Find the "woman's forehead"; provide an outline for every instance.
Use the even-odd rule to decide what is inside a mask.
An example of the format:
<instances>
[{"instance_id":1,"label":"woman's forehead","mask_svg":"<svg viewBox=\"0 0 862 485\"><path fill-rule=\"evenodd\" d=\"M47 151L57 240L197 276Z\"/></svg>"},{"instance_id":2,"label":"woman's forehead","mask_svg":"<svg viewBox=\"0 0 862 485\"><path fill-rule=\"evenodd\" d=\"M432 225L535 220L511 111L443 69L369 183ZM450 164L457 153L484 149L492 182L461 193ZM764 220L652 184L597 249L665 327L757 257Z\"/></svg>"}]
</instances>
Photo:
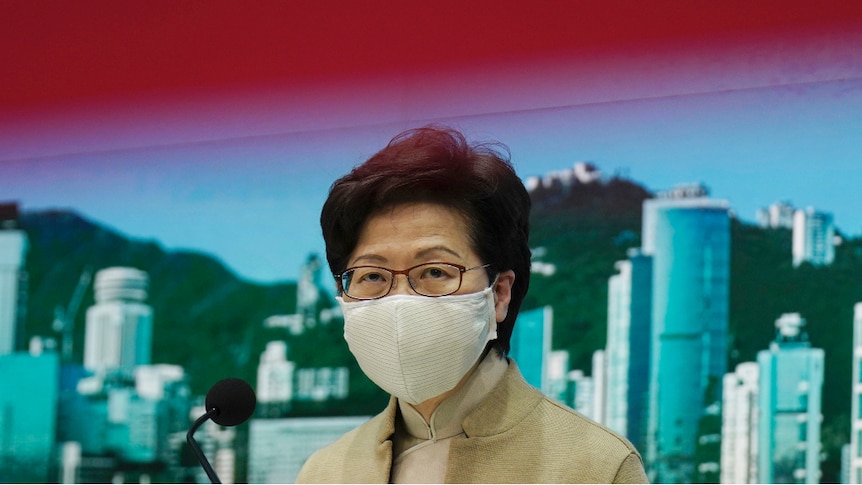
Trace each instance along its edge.
<instances>
[{"instance_id":1,"label":"woman's forehead","mask_svg":"<svg viewBox=\"0 0 862 485\"><path fill-rule=\"evenodd\" d=\"M395 259L402 261L409 260L420 260L429 258L446 259L456 258L463 261L475 256L470 243L469 229L465 218L458 210L444 205L425 202L398 204L372 214L361 228L357 244L351 255L350 265L360 260L371 262L387 263Z\"/></svg>"}]
</instances>

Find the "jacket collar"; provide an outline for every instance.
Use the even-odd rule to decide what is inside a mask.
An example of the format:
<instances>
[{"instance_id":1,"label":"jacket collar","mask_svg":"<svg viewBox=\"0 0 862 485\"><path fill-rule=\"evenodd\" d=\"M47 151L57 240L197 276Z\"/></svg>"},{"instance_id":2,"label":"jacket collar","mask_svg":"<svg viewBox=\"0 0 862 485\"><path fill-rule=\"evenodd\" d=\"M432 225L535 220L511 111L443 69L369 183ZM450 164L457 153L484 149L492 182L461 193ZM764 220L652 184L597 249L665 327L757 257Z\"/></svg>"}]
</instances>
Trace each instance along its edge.
<instances>
[{"instance_id":1,"label":"jacket collar","mask_svg":"<svg viewBox=\"0 0 862 485\"><path fill-rule=\"evenodd\" d=\"M490 436L504 432L512 428L537 406L543 396L524 380L515 361L508 359L508 367L501 380L476 409L468 415L463 422L463 427L467 437ZM366 448L365 452L391 462L391 441L394 431L398 403L396 397L391 397L385 410L375 417L369 425L374 429L375 446ZM389 456L381 457L377 454L385 448ZM368 456L363 458L356 457L357 461L372 457ZM363 450L354 448L358 455ZM505 409L506 413L501 413L500 409Z\"/></svg>"},{"instance_id":2,"label":"jacket collar","mask_svg":"<svg viewBox=\"0 0 862 485\"><path fill-rule=\"evenodd\" d=\"M462 424L467 437L487 437L502 433L514 427L525 418L527 414L537 406L542 396L524 380L514 360L508 359L508 368L498 384L478 407L466 417ZM369 422L366 429L374 430L368 436L373 442L355 442L350 445L345 465L355 473L349 478L352 483L389 483L393 454L393 438L398 403L396 398L391 397L386 408Z\"/></svg>"}]
</instances>

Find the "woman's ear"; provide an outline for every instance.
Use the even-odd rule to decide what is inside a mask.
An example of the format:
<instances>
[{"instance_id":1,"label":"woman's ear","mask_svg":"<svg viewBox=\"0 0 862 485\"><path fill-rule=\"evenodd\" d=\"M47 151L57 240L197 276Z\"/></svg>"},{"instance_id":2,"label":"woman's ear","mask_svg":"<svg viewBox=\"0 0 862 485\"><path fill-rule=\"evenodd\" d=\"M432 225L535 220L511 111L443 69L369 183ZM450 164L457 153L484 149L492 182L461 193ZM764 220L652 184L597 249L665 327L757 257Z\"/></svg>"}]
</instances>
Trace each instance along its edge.
<instances>
[{"instance_id":1,"label":"woman's ear","mask_svg":"<svg viewBox=\"0 0 862 485\"><path fill-rule=\"evenodd\" d=\"M494 291L496 319L498 323L503 321L506 317L508 313L508 308L511 297L512 286L515 278L515 273L511 269L498 274L493 290Z\"/></svg>"}]
</instances>

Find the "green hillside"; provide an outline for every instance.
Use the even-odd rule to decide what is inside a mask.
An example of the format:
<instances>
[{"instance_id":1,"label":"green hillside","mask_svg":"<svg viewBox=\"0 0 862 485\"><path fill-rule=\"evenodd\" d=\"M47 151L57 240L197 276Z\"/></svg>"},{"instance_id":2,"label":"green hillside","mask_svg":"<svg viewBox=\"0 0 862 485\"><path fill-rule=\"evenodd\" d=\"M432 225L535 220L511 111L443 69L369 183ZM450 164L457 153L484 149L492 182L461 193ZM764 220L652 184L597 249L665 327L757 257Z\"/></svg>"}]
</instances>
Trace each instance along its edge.
<instances>
[{"instance_id":1,"label":"green hillside","mask_svg":"<svg viewBox=\"0 0 862 485\"><path fill-rule=\"evenodd\" d=\"M537 190L532 193L534 207L531 217L531 246L534 250L534 260L553 264L557 270L551 277L533 273L531 277L531 286L523 308L528 309L550 304L554 309L553 348L569 350L572 367L589 371L593 351L604 347L606 338L607 294L608 278L615 273L614 263L626 258L626 249L640 245L640 218L642 202L651 195L643 188L631 182L616 178L604 183L577 185L564 192L562 188Z\"/></svg>"}]
</instances>

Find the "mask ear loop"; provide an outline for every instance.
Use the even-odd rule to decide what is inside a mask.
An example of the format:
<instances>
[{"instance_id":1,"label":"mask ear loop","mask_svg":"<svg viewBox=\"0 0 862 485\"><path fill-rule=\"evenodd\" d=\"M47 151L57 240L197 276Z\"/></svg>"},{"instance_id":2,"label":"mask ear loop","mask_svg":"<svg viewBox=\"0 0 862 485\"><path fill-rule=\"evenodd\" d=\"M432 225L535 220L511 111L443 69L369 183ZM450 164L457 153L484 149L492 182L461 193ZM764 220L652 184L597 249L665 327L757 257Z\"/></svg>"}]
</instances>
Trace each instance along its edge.
<instances>
[{"instance_id":1,"label":"mask ear loop","mask_svg":"<svg viewBox=\"0 0 862 485\"><path fill-rule=\"evenodd\" d=\"M497 300L495 287L498 282L499 276L499 272L486 290L490 290L491 298L491 303L489 311L489 328L488 339L486 343L490 343L498 338L498 323L496 319L496 306Z\"/></svg>"},{"instance_id":2,"label":"mask ear loop","mask_svg":"<svg viewBox=\"0 0 862 485\"><path fill-rule=\"evenodd\" d=\"M499 277L500 273L498 272L495 276L488 288L490 288L493 296L493 300L494 306L496 306L497 300L495 287L499 280ZM496 316L495 319L496 321Z\"/></svg>"},{"instance_id":3,"label":"mask ear loop","mask_svg":"<svg viewBox=\"0 0 862 485\"><path fill-rule=\"evenodd\" d=\"M492 292L494 296L494 305L496 308L497 299L495 286L499 283L499 276L501 275L502 271L497 271L492 281L488 287L486 287L492 289ZM496 322L496 317L495 316L495 320Z\"/></svg>"},{"instance_id":4,"label":"mask ear loop","mask_svg":"<svg viewBox=\"0 0 862 485\"><path fill-rule=\"evenodd\" d=\"M486 341L484 350L482 352L478 361L484 360L494 347L493 342L498 339L498 326L499 322L496 321L496 306L497 300L495 287L498 282L500 273L497 273L489 286L484 291L490 290L491 298L491 307L489 310L489 328L488 337Z\"/></svg>"}]
</instances>

